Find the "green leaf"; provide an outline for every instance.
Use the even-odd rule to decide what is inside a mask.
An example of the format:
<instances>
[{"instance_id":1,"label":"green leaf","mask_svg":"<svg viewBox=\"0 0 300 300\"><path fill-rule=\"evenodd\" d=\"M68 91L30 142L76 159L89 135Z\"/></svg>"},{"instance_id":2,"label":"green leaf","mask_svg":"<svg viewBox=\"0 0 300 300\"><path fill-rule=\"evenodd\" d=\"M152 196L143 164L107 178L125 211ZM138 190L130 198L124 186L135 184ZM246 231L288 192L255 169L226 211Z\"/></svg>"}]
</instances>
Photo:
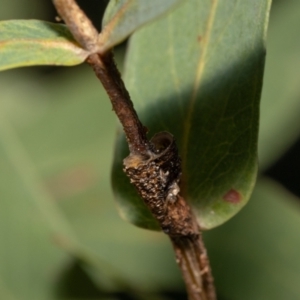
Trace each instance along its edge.
<instances>
[{"instance_id":1,"label":"green leaf","mask_svg":"<svg viewBox=\"0 0 300 300\"><path fill-rule=\"evenodd\" d=\"M25 0L20 3L19 2L16 6L16 2L9 0L1 0L0 20L19 19L33 19L38 17L39 18L43 19L48 17L49 15L48 10L49 12L49 7L46 5L41 5L41 2L38 0Z\"/></svg>"},{"instance_id":2,"label":"green leaf","mask_svg":"<svg viewBox=\"0 0 300 300\"><path fill-rule=\"evenodd\" d=\"M259 139L259 156L260 168L264 169L273 164L299 136L300 132L299 112L300 110L300 88L298 79L300 66L300 39L298 38L300 25L300 1L291 1L276 4L272 10L270 21L270 29L268 33L267 45L268 53L266 60L266 66L263 91L262 96L261 115L261 119Z\"/></svg>"},{"instance_id":3,"label":"green leaf","mask_svg":"<svg viewBox=\"0 0 300 300\"><path fill-rule=\"evenodd\" d=\"M101 47L101 51L104 52L109 49L118 44L128 37L132 32L166 12L178 4L184 1L182 0L163 0L165 1L157 0L148 1L140 0L111 0L106 9L102 24L103 26L103 30L99 36Z\"/></svg>"},{"instance_id":4,"label":"green leaf","mask_svg":"<svg viewBox=\"0 0 300 300\"><path fill-rule=\"evenodd\" d=\"M137 289L150 292L159 289L171 290L175 286L182 289L181 276L175 262L171 246L165 235L140 230L123 221L117 213L110 185L110 169L113 156L113 151L116 119L105 91L100 88L98 80L90 70L78 70L77 77L73 76L74 71L66 78L62 87L56 84L62 79L53 78L51 85L48 78L43 84L50 108L46 110L44 116L26 128L18 125L21 135L45 178L51 188L63 213L70 222L81 243L101 260L108 264L104 267L91 263L96 280L110 274L109 267L117 271L115 277L124 278ZM83 98L82 89L87 90ZM56 102L52 99L54 93ZM32 103L31 108L37 104Z\"/></svg>"},{"instance_id":5,"label":"green leaf","mask_svg":"<svg viewBox=\"0 0 300 300\"><path fill-rule=\"evenodd\" d=\"M88 131L82 130L81 113L90 112L91 102L81 96L82 87L79 82L89 89L90 76L84 83L80 80L68 84L66 89L61 88L65 78L56 76L51 81L47 75L48 87L36 76L26 70L21 78L16 71L1 74L0 86L2 93L0 127L0 175L2 179L0 183L1 196L0 227L0 298L16 300L20 299L57 299L56 285L61 275L61 270L70 259L70 254L90 264L94 263L94 258L77 239L59 202L65 197L69 202L71 197L82 196L84 200L94 199L94 191L90 194L90 189L96 182L94 172L86 158L90 156L90 144L94 145L96 138L91 138L90 122L84 122ZM100 258L97 262L98 273L105 274L109 282L112 277L105 263L105 272ZM97 109L94 114L88 114L91 120L99 122ZM87 97L99 105L98 97ZM99 156L99 148L97 143L94 157ZM94 125L94 134L98 133L98 127ZM73 79L74 70L69 75ZM93 85L100 85L96 80ZM78 204L74 201L70 201L74 205ZM73 90L77 98L72 94ZM74 111L78 113L74 117Z\"/></svg>"},{"instance_id":6,"label":"green leaf","mask_svg":"<svg viewBox=\"0 0 300 300\"><path fill-rule=\"evenodd\" d=\"M261 0L236 2L194 1L187 2L167 17L139 31L132 37L127 58L125 80L141 120L149 130L149 137L160 131L169 131L174 135L177 141L182 159L183 171L181 186L181 193L190 202L196 213L202 228L208 229L223 223L239 211L247 202L254 186L257 169L257 144L259 103L262 81L265 51L264 44L270 4L270 0ZM124 137L120 135L117 142L115 160L113 170L113 185L121 213L127 220L139 226L156 229L157 225L122 171L122 159L128 155L127 146Z\"/></svg>"},{"instance_id":7,"label":"green leaf","mask_svg":"<svg viewBox=\"0 0 300 300\"><path fill-rule=\"evenodd\" d=\"M15 148L15 136L14 132L8 123L4 121L3 115L1 113L0 130L0 155L1 175L0 188L1 192L0 203L1 208L0 213L0 298L12 300L25 299L40 299L42 300L55 299L55 293L54 286L61 267L61 263L66 259L66 254L54 245L54 233L49 225L46 215L50 216L52 212L51 206L44 203L44 193L32 176L31 169L27 168L22 156L22 150ZM52 225L57 226L61 225L58 219L54 216ZM35 201L40 201L38 205ZM47 214L43 214L46 210ZM57 221L56 225L53 224Z\"/></svg>"},{"instance_id":8,"label":"green leaf","mask_svg":"<svg viewBox=\"0 0 300 300\"><path fill-rule=\"evenodd\" d=\"M70 225L80 243L75 249L69 246L62 240L61 246L72 255L83 261L94 281L103 290L107 291L107 288L123 289L130 285L136 290L151 292L161 289L170 290L174 288L183 289L181 277L173 256L171 246L165 235L154 232L140 230L123 221L116 211L110 186L110 170L113 153L115 126L116 121L106 94L92 72L83 66L75 69L64 69L61 74L48 75L44 78L33 76L31 70L15 70L1 74L0 87L2 94L0 106L0 112L4 113L11 122L39 174L41 179L59 212ZM46 285L49 289L54 287L52 281L42 281L46 278L41 277L40 287ZM9 257L5 257L11 265L19 258L19 252ZM11 203L8 192L1 191L1 200ZM22 182L21 178L18 182L12 181L7 190L13 190ZM37 261L38 268L43 258L42 254L51 251L50 250L40 251L41 260ZM0 167L0 177L5 178L5 169ZM58 229L63 227L58 220L53 220ZM12 229L3 225L3 230L10 234ZM0 236L0 252L2 247L6 249ZM32 282L32 294L38 288ZM23 269L25 275L30 265ZM67 262L63 262L62 267L68 266ZM37 210L35 217L41 217ZM45 272L41 265L40 273ZM24 75L18 77L15 73ZM44 257L46 264L48 257Z\"/></svg>"},{"instance_id":9,"label":"green leaf","mask_svg":"<svg viewBox=\"0 0 300 300\"><path fill-rule=\"evenodd\" d=\"M300 222L300 207L298 199L276 183L265 179L260 179L254 191L251 201L243 211L223 226L211 231L205 235L205 240L212 267L216 285L220 293L225 299L262 300L266 299L279 300L283 299L298 300L300 293L300 258L299 254L300 244L299 234Z\"/></svg>"},{"instance_id":10,"label":"green leaf","mask_svg":"<svg viewBox=\"0 0 300 300\"><path fill-rule=\"evenodd\" d=\"M19 67L37 65L61 65L68 66L80 64L86 59L87 54L75 41L68 30L64 25L35 20L14 20L10 21L0 21L0 70L4 70Z\"/></svg>"}]
</instances>

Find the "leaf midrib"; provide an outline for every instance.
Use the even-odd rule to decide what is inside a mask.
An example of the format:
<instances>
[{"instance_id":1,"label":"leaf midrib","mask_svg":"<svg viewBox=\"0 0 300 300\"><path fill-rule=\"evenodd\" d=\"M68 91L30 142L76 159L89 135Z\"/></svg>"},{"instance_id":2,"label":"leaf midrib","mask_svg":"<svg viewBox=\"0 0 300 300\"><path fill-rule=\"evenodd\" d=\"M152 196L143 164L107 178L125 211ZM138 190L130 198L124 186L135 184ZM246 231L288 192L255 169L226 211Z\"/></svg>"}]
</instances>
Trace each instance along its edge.
<instances>
[{"instance_id":1,"label":"leaf midrib","mask_svg":"<svg viewBox=\"0 0 300 300\"><path fill-rule=\"evenodd\" d=\"M120 19L124 16L127 11L128 7L130 7L130 5L132 5L133 0L129 0L123 4L119 10L104 27L102 31L99 35L98 39L98 43L101 45L103 45L103 47L102 52L111 46L111 42L109 41L111 34L117 25Z\"/></svg>"},{"instance_id":2,"label":"leaf midrib","mask_svg":"<svg viewBox=\"0 0 300 300\"><path fill-rule=\"evenodd\" d=\"M207 51L210 39L212 29L218 4L218 0L212 0L211 5L210 12L207 19L204 33L202 43L202 51L200 56L198 62L196 70L196 75L193 87L191 96L189 100L186 121L185 119L184 126L183 134L182 153L182 167L183 173L181 181L182 181L181 187L183 188L182 194L186 196L187 186L186 169L187 169L186 165L187 161L188 148L188 144L191 126L191 121L197 96L198 91L201 84L203 74L205 65L206 65L206 61Z\"/></svg>"}]
</instances>

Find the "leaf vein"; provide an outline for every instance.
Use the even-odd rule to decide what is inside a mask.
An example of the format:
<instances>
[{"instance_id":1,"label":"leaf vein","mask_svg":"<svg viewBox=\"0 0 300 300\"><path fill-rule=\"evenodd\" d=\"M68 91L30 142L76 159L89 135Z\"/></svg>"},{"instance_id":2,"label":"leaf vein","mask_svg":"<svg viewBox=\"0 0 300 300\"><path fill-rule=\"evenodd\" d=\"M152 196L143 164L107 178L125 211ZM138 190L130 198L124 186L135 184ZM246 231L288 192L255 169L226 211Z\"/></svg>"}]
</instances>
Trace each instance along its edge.
<instances>
[{"instance_id":1,"label":"leaf vein","mask_svg":"<svg viewBox=\"0 0 300 300\"><path fill-rule=\"evenodd\" d=\"M203 45L202 52L200 56L196 71L196 75L192 92L188 108L186 120L184 126L184 131L182 153L182 158L183 178L183 182L186 183L186 181L184 177L186 173L186 167L188 147L189 135L190 131L191 123L195 102L197 97L197 93L199 89L206 62L207 51L210 39L210 37L213 25L218 4L218 0L211 0L211 7L209 17L208 15L205 31L203 37Z\"/></svg>"}]
</instances>

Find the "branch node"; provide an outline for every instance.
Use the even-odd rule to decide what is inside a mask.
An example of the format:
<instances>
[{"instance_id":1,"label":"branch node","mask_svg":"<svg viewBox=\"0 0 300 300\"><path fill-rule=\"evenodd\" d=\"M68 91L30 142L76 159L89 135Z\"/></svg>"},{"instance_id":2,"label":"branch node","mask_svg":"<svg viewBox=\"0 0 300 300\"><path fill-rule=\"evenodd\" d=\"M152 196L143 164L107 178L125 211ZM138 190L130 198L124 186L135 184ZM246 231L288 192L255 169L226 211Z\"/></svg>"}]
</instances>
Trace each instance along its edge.
<instances>
[{"instance_id":1,"label":"branch node","mask_svg":"<svg viewBox=\"0 0 300 300\"><path fill-rule=\"evenodd\" d=\"M64 21L69 29L76 40L83 48L91 53L96 53L98 49L98 33L96 29L90 20L80 8L74 0L53 0L56 9L60 16Z\"/></svg>"}]
</instances>

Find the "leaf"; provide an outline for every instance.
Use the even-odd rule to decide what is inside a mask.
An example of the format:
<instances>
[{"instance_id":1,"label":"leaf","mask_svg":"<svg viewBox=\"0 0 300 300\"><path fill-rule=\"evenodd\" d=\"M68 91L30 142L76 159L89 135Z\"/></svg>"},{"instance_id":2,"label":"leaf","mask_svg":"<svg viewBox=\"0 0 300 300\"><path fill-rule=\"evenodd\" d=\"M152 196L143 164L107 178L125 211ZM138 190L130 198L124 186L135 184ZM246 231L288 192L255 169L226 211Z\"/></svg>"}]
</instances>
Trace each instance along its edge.
<instances>
[{"instance_id":1,"label":"leaf","mask_svg":"<svg viewBox=\"0 0 300 300\"><path fill-rule=\"evenodd\" d=\"M266 67L262 97L261 115L261 119L259 139L259 160L261 170L265 169L277 160L295 140L299 137L300 131L299 113L300 109L300 89L298 80L300 65L300 41L298 37L300 25L300 19L299 15L300 9L300 1L292 1L288 3L284 2L274 6L271 16L267 42L268 53L266 61Z\"/></svg>"},{"instance_id":2,"label":"leaf","mask_svg":"<svg viewBox=\"0 0 300 300\"><path fill-rule=\"evenodd\" d=\"M299 200L282 187L266 178L261 178L258 182L250 202L244 210L229 222L205 235L205 240L212 267L216 285L221 295L227 299L241 299L245 300L264 299L280 300L284 299L295 300L299 299L300 291L299 283L300 277L300 259L299 254L300 242L299 238L300 218L300 209Z\"/></svg>"},{"instance_id":3,"label":"leaf","mask_svg":"<svg viewBox=\"0 0 300 300\"><path fill-rule=\"evenodd\" d=\"M99 36L99 43L101 46L101 52L104 52L126 39L131 33L147 23L158 17L183 1L184 0L166 0L162 1L158 0L147 1L141 0L111 0L106 9L102 24L103 30Z\"/></svg>"},{"instance_id":4,"label":"leaf","mask_svg":"<svg viewBox=\"0 0 300 300\"><path fill-rule=\"evenodd\" d=\"M4 70L19 67L37 65L61 65L68 66L80 64L86 59L87 53L76 43L68 30L64 25L35 20L14 20L10 21L0 21L0 70Z\"/></svg>"},{"instance_id":5,"label":"leaf","mask_svg":"<svg viewBox=\"0 0 300 300\"><path fill-rule=\"evenodd\" d=\"M55 77L53 84L49 85L49 79L45 80L47 99L51 106L44 117L25 129L20 128L21 135L41 170L57 198L58 203L63 213L71 223L81 243L93 253L95 253L98 259L107 263L104 267L91 263L96 280L104 275L109 276L109 267L116 271L118 278L124 278L138 290L150 292L160 289L170 290L174 287L182 288L181 276L174 260L171 246L165 236L157 233L142 231L124 222L117 213L110 185L110 169L113 156L113 151L115 128L115 116L111 109L111 105L104 91L100 88L99 83L92 72L81 70L75 79L72 73L64 83L63 88L56 84L59 80ZM79 183L84 182L84 173L92 174L92 182L83 189L76 191L77 182L74 186L75 191L67 193L63 184L52 184L60 181L67 182L62 179L73 171L82 179ZM57 95L55 104L52 100L53 94ZM82 89L87 90L83 98ZM59 109L56 103L61 103Z\"/></svg>"},{"instance_id":6,"label":"leaf","mask_svg":"<svg viewBox=\"0 0 300 300\"><path fill-rule=\"evenodd\" d=\"M214 1L195 1L187 2L167 17L139 31L132 37L127 58L125 80L141 120L149 130L149 137L160 131L169 131L176 137L182 159L183 171L181 183L181 194L190 202L196 213L201 227L207 229L220 225L237 213L247 202L254 186L257 169L257 143L259 103L262 81L265 51L264 44L270 1L233 1L229 3ZM126 177L122 172L122 159L127 156L128 152L124 137L120 135L117 142L113 174L113 183L115 194L123 216L132 223L142 227L157 229L157 224L150 215Z\"/></svg>"},{"instance_id":7,"label":"leaf","mask_svg":"<svg viewBox=\"0 0 300 300\"><path fill-rule=\"evenodd\" d=\"M41 200L43 194L39 192L39 186L31 186L32 178L30 170L23 169L24 165L21 157L14 156L20 153L10 141L14 141L14 137L7 133L11 131L8 123L4 123L3 115L1 115L0 128L0 155L1 175L0 188L1 192L0 203L1 207L0 214L0 298L13 300L24 299L56 299L55 296L54 284L61 268L61 264L66 258L66 254L54 245L54 234L42 213L43 209L47 211L48 215L51 215L51 208L48 212L49 205L44 205ZM39 196L38 201L41 201L40 206L33 202L34 198ZM59 221L55 218L53 221ZM57 226L61 224L57 222Z\"/></svg>"},{"instance_id":8,"label":"leaf","mask_svg":"<svg viewBox=\"0 0 300 300\"><path fill-rule=\"evenodd\" d=\"M57 299L56 286L62 268L70 258L70 254L83 260L90 265L94 258L77 239L58 201L63 197L69 198L89 189L95 182L87 163L78 153L82 153L85 159L90 155L86 140L93 144L95 140L81 130L82 126L81 119L74 115L74 109L80 115L84 110L81 105L87 103L86 98L82 98L81 93L74 87L81 86L75 81L75 86L68 85L67 92L57 103L55 97L64 90L60 84L64 81L56 75L54 80L56 88L52 86L48 76L47 80L49 87L45 88L39 78L33 77L29 81L30 73L26 72L25 77L18 77L18 72L14 72L12 77L2 74L0 84L2 93L0 127L0 162L1 166L0 175L2 179L0 183L1 196L0 227L0 298L9 299L8 294L13 300L24 299ZM103 277L103 265L100 258L96 265L102 272L98 271ZM112 279L106 264L105 273L108 281ZM74 130L86 139L76 139L77 135L71 134ZM67 101L72 95L72 89L78 95L71 100ZM99 114L90 114L93 120L98 120ZM78 97L82 99L81 104L78 108ZM85 82L84 87L89 88L89 82ZM67 251L68 257L58 246ZM87 200L87 195L83 193L82 197ZM98 99L94 97L93 102L98 103ZM54 166L56 172L54 177L53 170ZM77 147L73 148L75 141ZM81 159L78 163L78 155ZM27 106L25 110L22 105ZM86 109L90 107L85 105Z\"/></svg>"},{"instance_id":9,"label":"leaf","mask_svg":"<svg viewBox=\"0 0 300 300\"><path fill-rule=\"evenodd\" d=\"M37 0L24 0L21 5L15 5L15 3L9 0L1 0L1 6L2 8L0 12L0 20L19 19L32 19L36 17L34 16L38 16L43 19L48 17L49 16L46 5L40 5L40 2ZM31 8L34 7L34 10Z\"/></svg>"},{"instance_id":10,"label":"leaf","mask_svg":"<svg viewBox=\"0 0 300 300\"><path fill-rule=\"evenodd\" d=\"M56 73L45 78L34 76L27 70L22 70L20 78L15 75L21 70L15 70L1 74L0 87L2 94L0 105L0 111L8 117L31 158L58 210L74 231L81 245L71 249L62 242L63 248L72 255L84 261L84 268L88 266L89 274L102 290L106 291L108 287L117 290L123 289L130 285L143 292L152 292L157 290L183 289L181 277L173 256L171 246L165 236L159 233L142 231L124 222L117 214L110 186L110 170L113 153L115 126L115 116L111 109L111 105L93 72L85 68L76 68L76 70L66 69L62 75ZM53 288L53 281L47 281L40 284ZM18 259L17 253L9 258L11 264ZM18 184L11 180L11 184L7 189L14 189ZM9 202L10 198L1 192L3 200ZM4 169L0 167L0 177L5 177ZM2 227L10 234L10 228ZM30 265L23 269L25 274ZM0 235L0 249L3 244ZM36 288L33 283L33 293ZM150 300L155 298L149 295ZM64 261L63 268L67 265ZM110 284L107 288L107 280Z\"/></svg>"}]
</instances>

